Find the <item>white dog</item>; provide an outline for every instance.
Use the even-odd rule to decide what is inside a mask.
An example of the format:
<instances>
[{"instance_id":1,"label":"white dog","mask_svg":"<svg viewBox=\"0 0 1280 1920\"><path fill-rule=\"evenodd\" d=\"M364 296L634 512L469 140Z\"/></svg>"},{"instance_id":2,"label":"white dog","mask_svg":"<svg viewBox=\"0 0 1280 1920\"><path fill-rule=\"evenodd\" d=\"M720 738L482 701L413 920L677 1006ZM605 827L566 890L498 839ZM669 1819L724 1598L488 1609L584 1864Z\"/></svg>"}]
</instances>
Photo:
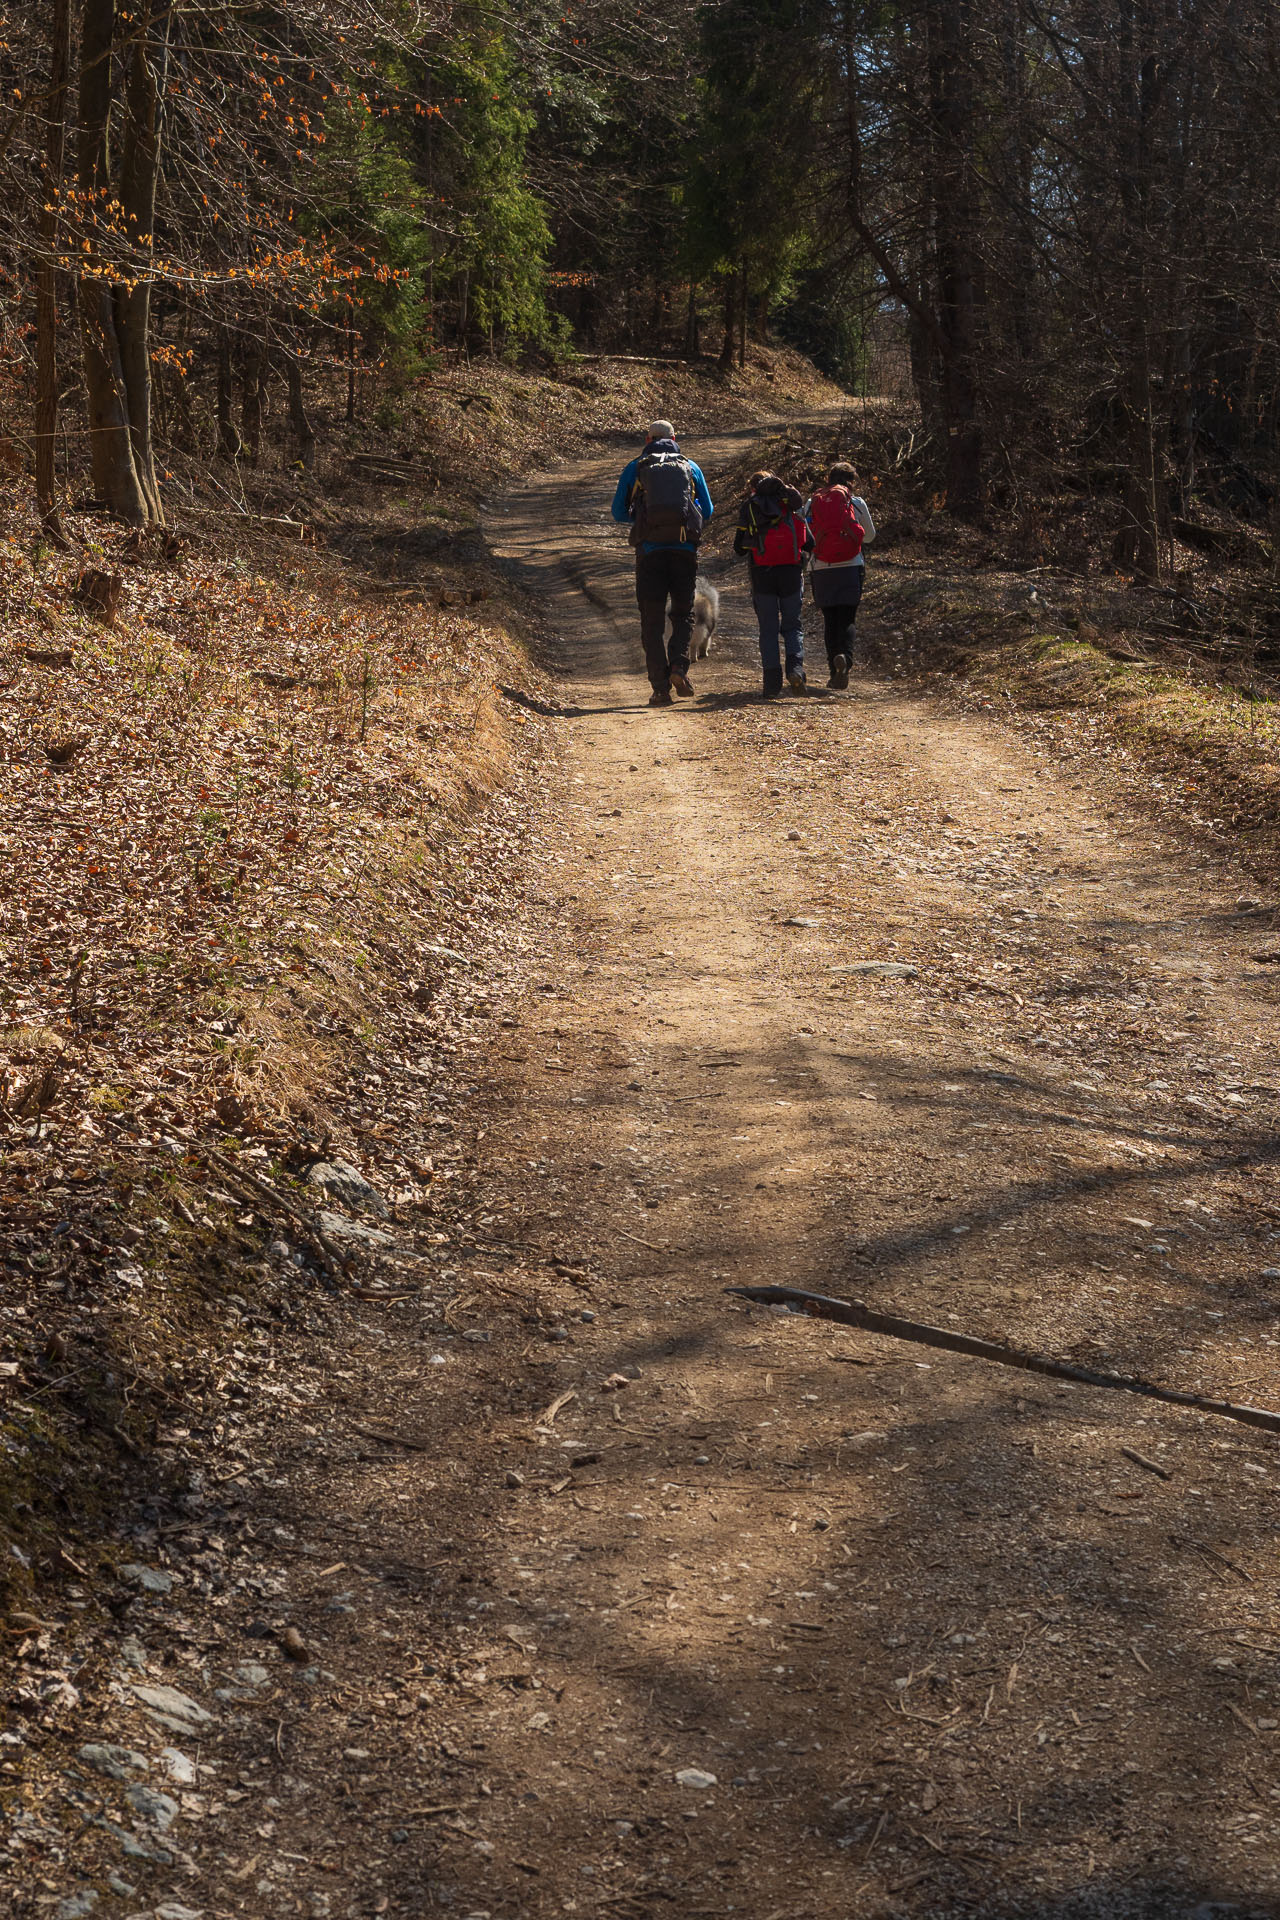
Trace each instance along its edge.
<instances>
[{"instance_id":1,"label":"white dog","mask_svg":"<svg viewBox=\"0 0 1280 1920\"><path fill-rule=\"evenodd\" d=\"M719 592L704 576L700 575L696 578L690 653L693 660L705 659L709 654L712 641L718 622Z\"/></svg>"}]
</instances>

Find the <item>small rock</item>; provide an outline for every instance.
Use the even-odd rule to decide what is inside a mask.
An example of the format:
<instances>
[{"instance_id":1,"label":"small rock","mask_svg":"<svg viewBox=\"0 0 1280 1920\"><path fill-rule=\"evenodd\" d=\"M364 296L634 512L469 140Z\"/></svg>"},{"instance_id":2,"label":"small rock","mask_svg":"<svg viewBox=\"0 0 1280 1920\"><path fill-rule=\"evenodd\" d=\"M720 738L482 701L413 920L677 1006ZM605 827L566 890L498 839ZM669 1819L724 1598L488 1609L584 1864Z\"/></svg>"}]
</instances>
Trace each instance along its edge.
<instances>
[{"instance_id":1,"label":"small rock","mask_svg":"<svg viewBox=\"0 0 1280 1920\"><path fill-rule=\"evenodd\" d=\"M271 1675L267 1667L257 1662L241 1663L235 1670L235 1679L241 1687L256 1689L269 1683Z\"/></svg>"},{"instance_id":2,"label":"small rock","mask_svg":"<svg viewBox=\"0 0 1280 1920\"><path fill-rule=\"evenodd\" d=\"M319 1188L341 1204L384 1218L389 1214L388 1205L376 1188L346 1161L337 1160L332 1162L317 1161L308 1170L306 1178L308 1184Z\"/></svg>"},{"instance_id":3,"label":"small rock","mask_svg":"<svg viewBox=\"0 0 1280 1920\"><path fill-rule=\"evenodd\" d=\"M781 922L782 926L806 929L818 928L822 923L817 918L802 916L790 916Z\"/></svg>"},{"instance_id":4,"label":"small rock","mask_svg":"<svg viewBox=\"0 0 1280 1920\"><path fill-rule=\"evenodd\" d=\"M553 1327L547 1330L547 1340L556 1343L562 1343L568 1341L570 1336L567 1330L561 1327Z\"/></svg>"},{"instance_id":5,"label":"small rock","mask_svg":"<svg viewBox=\"0 0 1280 1920\"><path fill-rule=\"evenodd\" d=\"M126 1789L126 1799L138 1814L164 1832L171 1826L179 1811L178 1802L168 1795L141 1783L134 1783Z\"/></svg>"},{"instance_id":6,"label":"small rock","mask_svg":"<svg viewBox=\"0 0 1280 1920\"><path fill-rule=\"evenodd\" d=\"M203 1920L204 1910L193 1909L175 1900L162 1903L154 1909L154 1920Z\"/></svg>"},{"instance_id":7,"label":"small rock","mask_svg":"<svg viewBox=\"0 0 1280 1920\"><path fill-rule=\"evenodd\" d=\"M787 837L788 842L799 842L803 835L797 830L793 829L788 832ZM797 921L789 924L799 924Z\"/></svg>"},{"instance_id":8,"label":"small rock","mask_svg":"<svg viewBox=\"0 0 1280 1920\"><path fill-rule=\"evenodd\" d=\"M1280 1280L1280 1268L1269 1267L1261 1270L1259 1277L1268 1280Z\"/></svg>"},{"instance_id":9,"label":"small rock","mask_svg":"<svg viewBox=\"0 0 1280 1920\"><path fill-rule=\"evenodd\" d=\"M282 1651L288 1659L299 1664L308 1664L311 1658L310 1652L299 1630L293 1625L285 1630L280 1642Z\"/></svg>"},{"instance_id":10,"label":"small rock","mask_svg":"<svg viewBox=\"0 0 1280 1920\"><path fill-rule=\"evenodd\" d=\"M705 1466L710 1464L709 1456L705 1454L700 1454L694 1457L693 1464L696 1466Z\"/></svg>"},{"instance_id":11,"label":"small rock","mask_svg":"<svg viewBox=\"0 0 1280 1920\"><path fill-rule=\"evenodd\" d=\"M349 1761L356 1762L367 1761L370 1757L370 1751L359 1747L351 1747L343 1750L343 1758Z\"/></svg>"},{"instance_id":12,"label":"small rock","mask_svg":"<svg viewBox=\"0 0 1280 1920\"><path fill-rule=\"evenodd\" d=\"M193 1729L209 1724L213 1717L208 1710L175 1688L164 1686L144 1686L134 1683L132 1690L152 1717L172 1731L188 1735Z\"/></svg>"},{"instance_id":13,"label":"small rock","mask_svg":"<svg viewBox=\"0 0 1280 1920\"><path fill-rule=\"evenodd\" d=\"M630 1383L627 1373L615 1372L606 1377L600 1384L600 1391L605 1392L619 1391L626 1388Z\"/></svg>"},{"instance_id":14,"label":"small rock","mask_svg":"<svg viewBox=\"0 0 1280 1920\"><path fill-rule=\"evenodd\" d=\"M597 1317L594 1311L588 1310L582 1310L579 1317L582 1323L590 1325L595 1323Z\"/></svg>"},{"instance_id":15,"label":"small rock","mask_svg":"<svg viewBox=\"0 0 1280 1920\"><path fill-rule=\"evenodd\" d=\"M517 1489L524 1485L524 1477L518 1470L510 1469L505 1473L505 1484L508 1488Z\"/></svg>"},{"instance_id":16,"label":"small rock","mask_svg":"<svg viewBox=\"0 0 1280 1920\"><path fill-rule=\"evenodd\" d=\"M718 1783L716 1774L698 1768L690 1767L678 1770L675 1775L676 1782L684 1787L697 1790L708 1790Z\"/></svg>"},{"instance_id":17,"label":"small rock","mask_svg":"<svg viewBox=\"0 0 1280 1920\"><path fill-rule=\"evenodd\" d=\"M148 1663L146 1652L135 1636L127 1636L120 1648L121 1658L125 1665L138 1672L146 1672Z\"/></svg>"},{"instance_id":18,"label":"small rock","mask_svg":"<svg viewBox=\"0 0 1280 1920\"><path fill-rule=\"evenodd\" d=\"M354 1241L366 1246L391 1248L396 1244L392 1235L351 1220L327 1210L321 1210L318 1215L318 1223L323 1233L335 1239Z\"/></svg>"},{"instance_id":19,"label":"small rock","mask_svg":"<svg viewBox=\"0 0 1280 1920\"><path fill-rule=\"evenodd\" d=\"M596 1171L604 1170L606 1164L602 1160L594 1159L588 1163L589 1170Z\"/></svg>"},{"instance_id":20,"label":"small rock","mask_svg":"<svg viewBox=\"0 0 1280 1920\"><path fill-rule=\"evenodd\" d=\"M121 1576L132 1584L140 1587L149 1592L165 1594L171 1591L175 1583L172 1575L159 1570L136 1564L132 1564L120 1568Z\"/></svg>"},{"instance_id":21,"label":"small rock","mask_svg":"<svg viewBox=\"0 0 1280 1920\"><path fill-rule=\"evenodd\" d=\"M918 977L918 969L910 964L897 962L869 960L830 968L833 973L855 975L905 979Z\"/></svg>"},{"instance_id":22,"label":"small rock","mask_svg":"<svg viewBox=\"0 0 1280 1920\"><path fill-rule=\"evenodd\" d=\"M178 1749L171 1746L162 1749L160 1757L164 1763L167 1775L172 1782L184 1786L195 1786L197 1777L196 1768L192 1760Z\"/></svg>"},{"instance_id":23,"label":"small rock","mask_svg":"<svg viewBox=\"0 0 1280 1920\"><path fill-rule=\"evenodd\" d=\"M886 1432L879 1430L865 1430L854 1434L848 1435L843 1443L847 1446L862 1449L869 1449L884 1443L888 1437Z\"/></svg>"},{"instance_id":24,"label":"small rock","mask_svg":"<svg viewBox=\"0 0 1280 1920\"><path fill-rule=\"evenodd\" d=\"M96 1771L114 1780L123 1782L129 1779L131 1771L146 1773L149 1769L149 1762L146 1756L132 1749L112 1744L88 1743L78 1750L79 1758Z\"/></svg>"},{"instance_id":25,"label":"small rock","mask_svg":"<svg viewBox=\"0 0 1280 1920\"><path fill-rule=\"evenodd\" d=\"M100 1897L97 1891L91 1888L87 1888L61 1899L56 1908L56 1920L79 1920L92 1912L97 1905Z\"/></svg>"}]
</instances>

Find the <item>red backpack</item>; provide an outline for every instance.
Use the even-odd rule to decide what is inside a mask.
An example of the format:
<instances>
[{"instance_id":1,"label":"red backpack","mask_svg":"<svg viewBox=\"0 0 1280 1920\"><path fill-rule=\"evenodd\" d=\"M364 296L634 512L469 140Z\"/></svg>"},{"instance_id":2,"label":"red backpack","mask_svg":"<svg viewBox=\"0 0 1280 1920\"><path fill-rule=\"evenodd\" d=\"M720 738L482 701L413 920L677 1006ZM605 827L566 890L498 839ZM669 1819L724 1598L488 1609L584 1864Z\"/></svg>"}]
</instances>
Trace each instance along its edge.
<instances>
[{"instance_id":1,"label":"red backpack","mask_svg":"<svg viewBox=\"0 0 1280 1920\"><path fill-rule=\"evenodd\" d=\"M864 539L864 530L853 508L851 492L845 486L835 485L815 491L810 502L809 522L814 538L815 558L825 564L839 564L851 561L861 553Z\"/></svg>"},{"instance_id":2,"label":"red backpack","mask_svg":"<svg viewBox=\"0 0 1280 1920\"><path fill-rule=\"evenodd\" d=\"M803 533L794 513L787 511L770 524L759 529L754 557L757 565L764 567L799 565L803 551Z\"/></svg>"}]
</instances>

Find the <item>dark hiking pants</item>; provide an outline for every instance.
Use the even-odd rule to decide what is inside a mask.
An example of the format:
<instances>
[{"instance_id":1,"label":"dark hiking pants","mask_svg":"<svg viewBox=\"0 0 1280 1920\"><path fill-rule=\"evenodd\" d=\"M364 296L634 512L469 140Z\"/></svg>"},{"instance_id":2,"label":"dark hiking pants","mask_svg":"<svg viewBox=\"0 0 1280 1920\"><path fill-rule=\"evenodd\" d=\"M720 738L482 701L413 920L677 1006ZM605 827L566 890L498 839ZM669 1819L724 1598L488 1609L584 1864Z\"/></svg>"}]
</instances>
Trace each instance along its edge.
<instances>
[{"instance_id":1,"label":"dark hiking pants","mask_svg":"<svg viewBox=\"0 0 1280 1920\"><path fill-rule=\"evenodd\" d=\"M841 589L843 597L842 604L822 605L825 645L829 664L841 653L852 662L855 623L862 591L864 568L848 568L850 579Z\"/></svg>"},{"instance_id":2,"label":"dark hiking pants","mask_svg":"<svg viewBox=\"0 0 1280 1920\"><path fill-rule=\"evenodd\" d=\"M654 691L667 691L672 669L688 672L698 554L692 549L659 549L649 553L639 552L636 558L636 590L647 674ZM668 647L665 635L668 599L670 603L672 630Z\"/></svg>"}]
</instances>

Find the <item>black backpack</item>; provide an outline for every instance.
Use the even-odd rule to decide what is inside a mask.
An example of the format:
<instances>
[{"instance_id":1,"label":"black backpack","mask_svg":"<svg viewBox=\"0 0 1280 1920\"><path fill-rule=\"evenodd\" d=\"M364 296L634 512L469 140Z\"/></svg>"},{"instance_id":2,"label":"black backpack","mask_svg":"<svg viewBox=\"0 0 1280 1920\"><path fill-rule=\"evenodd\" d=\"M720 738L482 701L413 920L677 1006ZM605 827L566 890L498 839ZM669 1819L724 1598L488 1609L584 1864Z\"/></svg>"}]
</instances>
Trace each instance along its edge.
<instances>
[{"instance_id":1,"label":"black backpack","mask_svg":"<svg viewBox=\"0 0 1280 1920\"><path fill-rule=\"evenodd\" d=\"M632 546L645 543L698 546L704 518L696 499L691 465L671 442L657 442L640 457L632 494L633 510Z\"/></svg>"}]
</instances>

